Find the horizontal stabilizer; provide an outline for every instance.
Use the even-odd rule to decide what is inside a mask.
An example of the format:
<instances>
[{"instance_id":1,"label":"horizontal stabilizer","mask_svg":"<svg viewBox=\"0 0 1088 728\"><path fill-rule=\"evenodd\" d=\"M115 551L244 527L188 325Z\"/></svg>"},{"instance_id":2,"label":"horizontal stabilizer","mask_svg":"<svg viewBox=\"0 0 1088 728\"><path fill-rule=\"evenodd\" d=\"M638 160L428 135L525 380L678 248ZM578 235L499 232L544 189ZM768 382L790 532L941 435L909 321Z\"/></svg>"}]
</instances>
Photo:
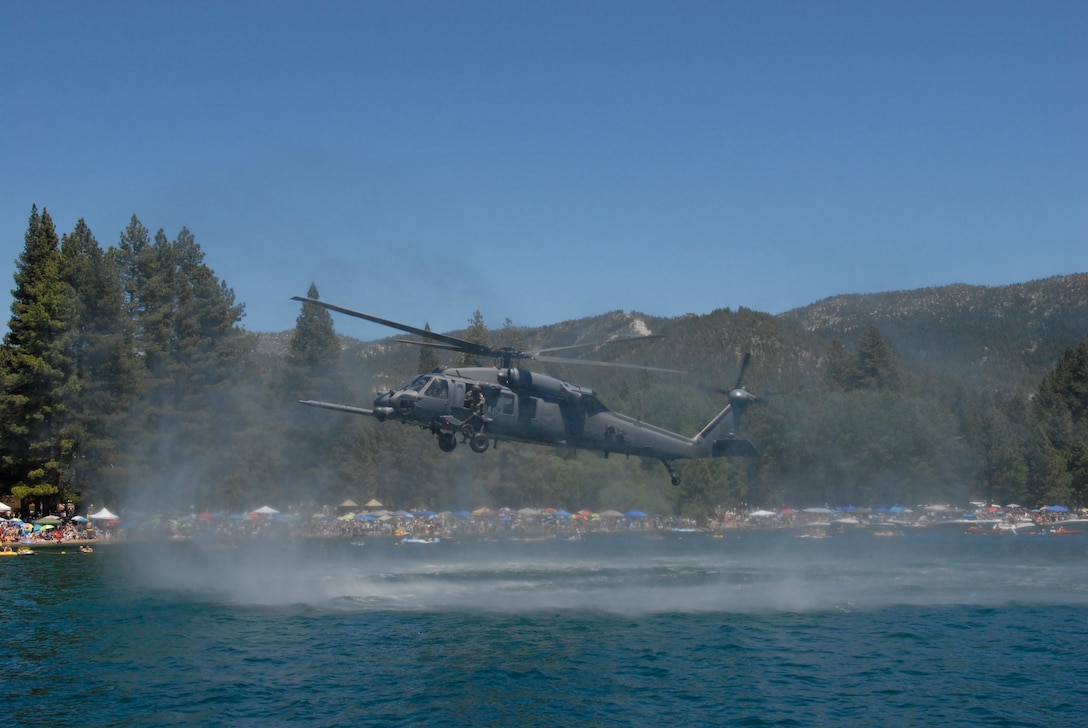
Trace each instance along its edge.
<instances>
[{"instance_id":1,"label":"horizontal stabilizer","mask_svg":"<svg viewBox=\"0 0 1088 728\"><path fill-rule=\"evenodd\" d=\"M759 453L756 447L751 441L744 439L722 439L713 441L712 454L713 457L758 457Z\"/></svg>"}]
</instances>

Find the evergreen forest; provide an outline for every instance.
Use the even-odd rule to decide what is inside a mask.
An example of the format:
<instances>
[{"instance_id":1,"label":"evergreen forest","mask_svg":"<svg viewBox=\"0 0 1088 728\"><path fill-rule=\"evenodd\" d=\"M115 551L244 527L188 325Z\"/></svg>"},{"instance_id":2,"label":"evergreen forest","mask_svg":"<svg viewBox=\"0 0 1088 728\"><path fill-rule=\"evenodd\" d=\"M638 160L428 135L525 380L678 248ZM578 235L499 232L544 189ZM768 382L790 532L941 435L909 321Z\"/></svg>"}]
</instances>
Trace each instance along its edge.
<instances>
[{"instance_id":1,"label":"evergreen forest","mask_svg":"<svg viewBox=\"0 0 1088 728\"><path fill-rule=\"evenodd\" d=\"M678 462L684 481L673 487L661 462L503 442L482 455L463 448L443 454L430 434L417 428L301 406L299 399L316 399L368 407L374 396L436 366L463 363L433 348L343 337L327 309L301 302L293 330L260 334L243 328L244 305L215 273L192 231L152 232L134 215L115 243L104 249L84 221L59 235L47 210L33 207L15 270L8 326L0 351L0 499L29 514L51 512L60 504L162 513L251 509L268 503L282 510L312 510L351 498L360 504L374 497L390 508L561 507L570 510L632 509L704 518L720 506L795 507L989 503L1088 506L1088 274L1075 274L1003 287L954 286L877 294L836 296L778 316L742 308L668 318L621 310L542 327L490 326L478 311L466 311L461 339L526 347L565 346L648 330L664 338L593 351L586 356L679 370L685 375L549 364L548 373L593 389L609 408L691 436L720 410L746 351L752 354L745 384L763 400L748 411L745 434L761 450L761 457ZM376 314L396 319L395 301ZM320 298L317 284L310 284L308 297Z\"/></svg>"}]
</instances>

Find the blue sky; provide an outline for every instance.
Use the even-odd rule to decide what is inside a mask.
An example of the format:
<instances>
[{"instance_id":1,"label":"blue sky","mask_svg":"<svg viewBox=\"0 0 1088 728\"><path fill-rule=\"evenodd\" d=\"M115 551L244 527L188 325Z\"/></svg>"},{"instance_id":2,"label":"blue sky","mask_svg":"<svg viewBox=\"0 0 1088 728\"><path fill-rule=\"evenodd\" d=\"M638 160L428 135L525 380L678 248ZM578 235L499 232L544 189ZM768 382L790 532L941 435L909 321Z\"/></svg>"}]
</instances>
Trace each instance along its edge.
<instances>
[{"instance_id":1,"label":"blue sky","mask_svg":"<svg viewBox=\"0 0 1088 728\"><path fill-rule=\"evenodd\" d=\"M269 332L293 327L299 305L289 299L316 283L324 300L440 331L462 328L478 308L488 324L540 325L623 308L667 317L737 306L777 313L833 295L964 283L999 285L1088 270L1088 9L1083 2L612 2L44 2L5 3L0 11L0 160L0 259L11 276L32 204L47 208L63 234L83 216L104 248L114 243L132 215L173 238L183 225L194 233L210 265L246 305L245 328ZM366 339L390 334L378 326L336 317L337 330Z\"/></svg>"}]
</instances>

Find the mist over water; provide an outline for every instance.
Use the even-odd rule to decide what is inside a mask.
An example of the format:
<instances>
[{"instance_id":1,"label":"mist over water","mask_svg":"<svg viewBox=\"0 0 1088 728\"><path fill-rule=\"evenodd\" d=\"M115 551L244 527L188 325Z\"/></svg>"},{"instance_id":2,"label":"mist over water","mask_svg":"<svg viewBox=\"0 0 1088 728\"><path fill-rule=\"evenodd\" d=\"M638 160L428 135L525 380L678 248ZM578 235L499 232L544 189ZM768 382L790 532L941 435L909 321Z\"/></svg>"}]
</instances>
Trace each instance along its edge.
<instances>
[{"instance_id":1,"label":"mist over water","mask_svg":"<svg viewBox=\"0 0 1088 728\"><path fill-rule=\"evenodd\" d=\"M935 531L878 539L867 533L823 540L798 540L785 533L742 533L715 540L704 534L587 536L582 542L468 541L396 546L392 539L240 542L234 545L184 542L103 545L88 555L43 551L30 558L8 559L10 632L25 642L10 653L5 685L16 713L48 702L53 720L115 725L593 725L727 724L744 725L1078 725L1080 689L1088 682L1088 651L1080 634L1088 595L1088 543L1081 536L981 537Z\"/></svg>"},{"instance_id":2,"label":"mist over water","mask_svg":"<svg viewBox=\"0 0 1088 728\"><path fill-rule=\"evenodd\" d=\"M363 545L340 540L243 543L227 549L214 544L180 543L142 550L132 567L148 587L246 605L275 606L304 605L342 610L530 612L544 610L582 610L629 615L681 612L765 613L869 610L898 605L966 604L995 607L1012 603L1056 603L1080 606L1088 603L1088 579L1083 538L1051 536L974 538L951 532L877 539L866 533L831 539L796 539L785 533L743 533L715 540L704 534L665 535L619 534L589 536L581 541L472 541L398 545L393 539L376 538Z\"/></svg>"}]
</instances>

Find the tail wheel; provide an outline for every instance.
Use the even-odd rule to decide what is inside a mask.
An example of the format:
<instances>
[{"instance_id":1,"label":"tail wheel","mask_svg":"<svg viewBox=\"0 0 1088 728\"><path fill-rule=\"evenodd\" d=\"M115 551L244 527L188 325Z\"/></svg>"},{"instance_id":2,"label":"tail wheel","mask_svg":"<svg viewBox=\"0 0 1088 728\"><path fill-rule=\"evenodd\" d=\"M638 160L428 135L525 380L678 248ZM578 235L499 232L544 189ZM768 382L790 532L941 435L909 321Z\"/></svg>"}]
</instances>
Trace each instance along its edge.
<instances>
[{"instance_id":1,"label":"tail wheel","mask_svg":"<svg viewBox=\"0 0 1088 728\"><path fill-rule=\"evenodd\" d=\"M488 450L490 443L489 438L481 432L472 437L469 443L472 450L477 453L482 453Z\"/></svg>"}]
</instances>

